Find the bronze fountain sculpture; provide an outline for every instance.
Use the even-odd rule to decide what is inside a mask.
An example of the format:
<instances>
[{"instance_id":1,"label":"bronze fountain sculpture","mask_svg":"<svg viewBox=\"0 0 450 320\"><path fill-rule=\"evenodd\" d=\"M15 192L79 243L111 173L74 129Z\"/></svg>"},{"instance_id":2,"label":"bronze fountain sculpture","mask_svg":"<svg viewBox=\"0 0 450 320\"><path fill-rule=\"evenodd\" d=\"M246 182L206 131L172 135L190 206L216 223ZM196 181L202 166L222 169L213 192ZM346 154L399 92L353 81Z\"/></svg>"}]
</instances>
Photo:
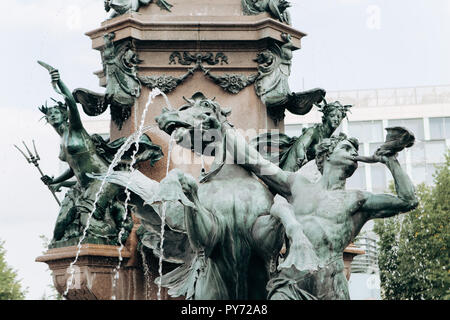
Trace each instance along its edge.
<instances>
[{"instance_id":1,"label":"bronze fountain sculpture","mask_svg":"<svg viewBox=\"0 0 450 320\"><path fill-rule=\"evenodd\" d=\"M253 23L252 16L266 14L267 23L277 30L276 35L254 43L261 49L251 63L256 75L228 74L219 77L218 72L233 62L224 52L206 54L185 52L186 62L176 50L169 56L169 68L180 73L176 76L151 76L138 74L154 67L155 53L164 42L179 50L177 35L165 33L171 40L142 39L159 21L139 21L151 0L115 1L105 1L105 9L114 11L101 30L103 69L106 90L103 95L86 89L70 91L62 81L57 70L44 62L39 63L50 72L53 89L65 99L52 106L43 106L39 109L61 137L60 159L68 164L69 169L56 178L45 176L41 180L55 192L62 187L70 188L61 204L50 249L78 245L78 251L71 267L76 264L83 245L100 244L113 248L126 242L139 247L159 261L159 277L153 276L152 282L165 289L170 297L192 300L262 300L349 299L348 287L344 272L343 252L370 219L388 217L414 209L418 205L413 185L396 158L398 152L414 145L414 135L405 128L388 128L386 142L370 157L358 156L358 139L334 133L352 107L339 102L327 103L325 90L319 88L302 92L291 92L288 82L291 71L292 52L299 48L287 9L291 5L285 0L250 1L236 0L229 7L239 4L240 13ZM144 133L132 145L130 138L134 135L121 131L142 102L143 84L151 97L175 91L181 85L188 86L190 98L176 110L159 102L151 107L162 111L154 118L160 131L151 133L159 140L155 143ZM161 144L169 137L179 146L201 156L215 158L209 170L204 167L198 179L179 168L166 168L167 174L162 179L153 179L139 166L149 164L152 168L163 156ZM346 180L357 170L358 162L385 164L394 178L397 196L345 189ZM222 100L239 94L256 99L241 99L238 106L246 110L264 110L266 132L247 141L229 121L237 107L227 108L221 106ZM81 120L77 102L88 116L97 116L110 107L112 121L121 137L110 142L98 135L88 134ZM290 137L278 132L271 132L269 127L279 128L286 111L299 115L322 111L322 122L302 131L299 137ZM298 170L313 159L322 175L318 182L310 182ZM185 3L175 0L173 6L164 0L154 0L166 17ZM198 81L199 70L219 87L200 88L188 81ZM118 26L127 22L141 31L125 34ZM224 89L223 95L216 100L209 91ZM135 259L133 267L142 268L148 261ZM194 62L196 66L180 77L184 67ZM239 50L230 50L230 55L245 50L244 42L239 42ZM133 228L133 219L141 225L137 233ZM202 65L208 60L214 75ZM164 27L177 25L163 22ZM217 46L216 38L209 41ZM251 91L245 87L255 85ZM66 293L72 289L67 284Z\"/></svg>"}]
</instances>

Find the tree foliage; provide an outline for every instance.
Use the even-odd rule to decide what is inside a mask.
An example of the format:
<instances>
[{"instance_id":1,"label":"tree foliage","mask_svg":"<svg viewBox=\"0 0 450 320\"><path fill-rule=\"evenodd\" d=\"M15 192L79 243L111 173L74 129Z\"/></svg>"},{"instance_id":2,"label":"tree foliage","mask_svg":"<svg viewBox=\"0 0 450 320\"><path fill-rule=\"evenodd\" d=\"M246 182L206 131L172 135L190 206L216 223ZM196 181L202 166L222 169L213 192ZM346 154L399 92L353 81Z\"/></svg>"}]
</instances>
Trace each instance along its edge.
<instances>
[{"instance_id":1,"label":"tree foliage","mask_svg":"<svg viewBox=\"0 0 450 320\"><path fill-rule=\"evenodd\" d=\"M6 262L5 258L6 252L3 246L4 242L0 241L0 300L23 300L25 297L25 293L26 293L17 277L16 271L11 268Z\"/></svg>"},{"instance_id":2,"label":"tree foliage","mask_svg":"<svg viewBox=\"0 0 450 320\"><path fill-rule=\"evenodd\" d=\"M446 157L446 163L438 169L434 177L435 184L432 188L422 184L417 187L417 194L420 200L419 206L413 211L407 214L386 219L376 221L374 230L380 238L379 266L383 298L393 300L450 299L450 262L449 257L450 233L450 151Z\"/></svg>"}]
</instances>

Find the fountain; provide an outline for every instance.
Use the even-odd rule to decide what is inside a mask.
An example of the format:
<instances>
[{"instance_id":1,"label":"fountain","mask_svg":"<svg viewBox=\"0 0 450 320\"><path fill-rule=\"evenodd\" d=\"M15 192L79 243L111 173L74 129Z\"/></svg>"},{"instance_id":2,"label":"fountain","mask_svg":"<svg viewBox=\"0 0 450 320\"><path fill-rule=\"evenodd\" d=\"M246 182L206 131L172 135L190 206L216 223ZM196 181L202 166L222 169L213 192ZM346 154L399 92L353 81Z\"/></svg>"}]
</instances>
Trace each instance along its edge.
<instances>
[{"instance_id":1,"label":"fountain","mask_svg":"<svg viewBox=\"0 0 450 320\"><path fill-rule=\"evenodd\" d=\"M230 300L265 299L346 298L346 280L350 275L350 264L354 256L364 253L350 243L368 219L396 214L414 207L415 199L407 178L394 160L396 152L413 144L414 136L403 128L392 128L387 142L371 157L357 157L357 142L349 138L332 135L350 107L337 102L327 103L325 90L319 88L294 93L288 85L293 51L300 49L304 34L290 25L287 1L207 0L190 1L178 0L133 1L107 2L106 9L113 9L113 14L96 29L86 33L92 40L93 48L102 52L104 68L96 73L106 90L103 94L80 88L70 92L60 80L59 72L45 63L41 63L50 72L55 90L64 96L72 124L79 103L88 116L96 116L109 109L111 113L111 140L122 142L100 167L91 166L78 175L72 152L65 156L81 187L79 192L75 187L60 211L63 242L59 237L38 261L47 263L52 271L56 288L68 299L156 300L177 299L217 299ZM398 179L399 197L372 197L364 193L345 193L345 178L352 174L358 161L385 163ZM282 134L285 112L301 115L319 110L324 113L323 123L305 131L299 137L290 138ZM319 182L308 182L296 171L313 159L324 173ZM327 238L329 234L320 235L318 225L299 217L314 214L327 216L333 240ZM330 198L302 198L297 189L308 184ZM99 231L108 226L104 218L107 214L115 216L114 238L93 232L95 226ZM96 157L110 150L96 138L85 136L92 143L91 156ZM350 155L340 155L340 166L328 161L342 144ZM298 212L299 207L308 207L305 202L317 204L320 212ZM82 211L80 200L86 192L89 196L89 210ZM73 226L78 219L83 227L81 234L74 235ZM329 201L341 204L336 218ZM343 173L336 181L329 177L332 170ZM305 276L320 282L316 287L306 283ZM318 236L326 239L329 250L316 241ZM236 129L252 129L245 139ZM151 152L144 148L141 136L147 137ZM48 185L60 182L47 177L42 180ZM372 210L373 203L384 209L379 212ZM47 107L41 109L52 122ZM79 214L80 218L68 221L68 217ZM159 161L164 152L167 161ZM287 287L294 279L297 285Z\"/></svg>"}]
</instances>

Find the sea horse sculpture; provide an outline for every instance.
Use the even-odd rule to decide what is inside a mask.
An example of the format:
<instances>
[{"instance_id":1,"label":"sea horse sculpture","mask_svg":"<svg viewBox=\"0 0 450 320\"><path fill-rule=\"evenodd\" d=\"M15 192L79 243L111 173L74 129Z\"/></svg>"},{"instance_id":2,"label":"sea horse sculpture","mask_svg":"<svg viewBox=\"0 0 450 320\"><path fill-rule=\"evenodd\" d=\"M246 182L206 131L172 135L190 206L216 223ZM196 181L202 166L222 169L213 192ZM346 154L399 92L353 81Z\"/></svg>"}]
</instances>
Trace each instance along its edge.
<instances>
[{"instance_id":1,"label":"sea horse sculpture","mask_svg":"<svg viewBox=\"0 0 450 320\"><path fill-rule=\"evenodd\" d=\"M284 118L286 109L294 114L301 115L307 114L312 109L313 105L321 102L326 94L325 90L319 88L303 92L291 92L288 81L291 73L291 65L293 44L291 40L291 35L283 33L281 36L285 43L281 47L276 44L260 53L255 61L259 64L258 69L258 76L255 82L255 87L256 93L266 105L268 114L276 123Z\"/></svg>"},{"instance_id":2,"label":"sea horse sculpture","mask_svg":"<svg viewBox=\"0 0 450 320\"><path fill-rule=\"evenodd\" d=\"M123 216L126 215L125 208L119 198L123 193L122 189L116 185L106 183L100 193L102 182L87 176L93 173L102 174L106 173L117 151L124 144L126 137L110 142L106 141L99 135L89 135L83 126L74 97L60 78L58 70L44 63L40 62L50 73L55 90L64 97L65 103L59 102L53 107L42 106L40 110L61 137L60 153L59 158L69 165L69 169L56 178L45 176L41 180L47 185L58 185L67 181L73 177L76 177L76 184L67 195L63 202L56 224L51 246L56 246L60 243L75 245L88 224L88 219L90 215L89 227L86 231L86 241L90 242L116 245L120 228L125 227L124 241L131 230L132 222L130 215L124 222ZM148 136L143 135L140 139L137 151L134 145L126 151L115 170L127 170L132 156L136 150L136 164L147 160L152 165L162 157L162 152L160 147L152 143Z\"/></svg>"},{"instance_id":3,"label":"sea horse sculpture","mask_svg":"<svg viewBox=\"0 0 450 320\"><path fill-rule=\"evenodd\" d=\"M179 267L163 276L160 280L163 287L169 288L168 294L174 297L183 296L187 299L201 300L206 299L267 299L266 284L270 275L270 265L277 257L283 242L283 234L281 225L278 220L268 215L273 202L273 197L268 188L245 169L234 163L226 144L227 136L237 134L226 118L231 113L214 101L205 97L202 93L196 93L177 111L164 110L156 119L161 129L174 137L179 145L193 150L198 153L215 156L215 160L210 172L203 174L200 184L192 177L178 170L172 170L157 189L155 182L137 173L132 177L126 173L115 173L108 181L124 185L130 181L130 189L148 204L154 204L152 208L142 205L138 206L136 212L143 222L146 230L141 230L141 242L158 255L158 240L157 232L161 225L159 217L165 216L167 225L164 235L164 258L170 257L170 262L182 263ZM167 207L163 210L155 205L162 202L163 198L171 200L179 199L183 206L177 206L171 201L171 208ZM268 230L274 230L270 237L266 236ZM152 189L165 191L147 192ZM149 214L153 210L160 214ZM186 250L186 242L190 249ZM153 196L159 192L159 196Z\"/></svg>"}]
</instances>

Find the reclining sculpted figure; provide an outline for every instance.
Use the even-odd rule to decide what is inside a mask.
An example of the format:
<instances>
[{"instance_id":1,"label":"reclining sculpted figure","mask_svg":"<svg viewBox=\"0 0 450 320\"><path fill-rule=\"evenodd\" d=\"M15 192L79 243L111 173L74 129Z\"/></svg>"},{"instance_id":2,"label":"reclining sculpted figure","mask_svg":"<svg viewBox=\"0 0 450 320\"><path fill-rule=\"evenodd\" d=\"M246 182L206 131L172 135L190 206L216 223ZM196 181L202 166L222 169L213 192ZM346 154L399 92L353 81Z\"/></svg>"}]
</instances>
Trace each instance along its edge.
<instances>
[{"instance_id":1,"label":"reclining sculpted figure","mask_svg":"<svg viewBox=\"0 0 450 320\"><path fill-rule=\"evenodd\" d=\"M135 12L139 11L140 7L150 4L154 0L104 0L105 10L108 12L112 10L110 17L110 19L128 12ZM162 9L169 11L172 5L164 0L156 0L156 4Z\"/></svg>"},{"instance_id":2,"label":"reclining sculpted figure","mask_svg":"<svg viewBox=\"0 0 450 320\"><path fill-rule=\"evenodd\" d=\"M342 105L337 101L333 103L325 103L319 106L319 111L323 113L322 119L322 123L313 125L312 127L304 128L299 137L290 137L284 134L265 133L257 137L251 141L251 145L255 147L266 159L276 164L285 171L295 172L308 162L315 159L316 151L316 146L325 139L330 137L339 126L351 107L350 105ZM266 146L271 149L265 150Z\"/></svg>"},{"instance_id":3,"label":"reclining sculpted figure","mask_svg":"<svg viewBox=\"0 0 450 320\"><path fill-rule=\"evenodd\" d=\"M358 234L365 223L371 219L389 217L414 209L418 203L412 183L397 161L396 154L405 147L411 147L415 137L403 127L389 128L385 144L380 147L372 157L358 157L358 141L353 138L348 138L343 134L323 140L317 147L316 162L322 177L317 183L311 183L300 174L284 171L263 157L253 148L249 147L244 138L237 136L228 136L227 143L236 146L235 157L246 158L243 167L254 172L273 190L278 193L271 211L271 215L280 219L285 228L286 234L289 240L287 257L278 267L278 273L268 282L269 299L279 300L320 299L349 299L348 286L344 273L343 251ZM379 194L354 190L345 190L346 179L350 177L358 167L358 161L373 163L377 162L385 164L392 174L398 196Z\"/></svg>"}]
</instances>

